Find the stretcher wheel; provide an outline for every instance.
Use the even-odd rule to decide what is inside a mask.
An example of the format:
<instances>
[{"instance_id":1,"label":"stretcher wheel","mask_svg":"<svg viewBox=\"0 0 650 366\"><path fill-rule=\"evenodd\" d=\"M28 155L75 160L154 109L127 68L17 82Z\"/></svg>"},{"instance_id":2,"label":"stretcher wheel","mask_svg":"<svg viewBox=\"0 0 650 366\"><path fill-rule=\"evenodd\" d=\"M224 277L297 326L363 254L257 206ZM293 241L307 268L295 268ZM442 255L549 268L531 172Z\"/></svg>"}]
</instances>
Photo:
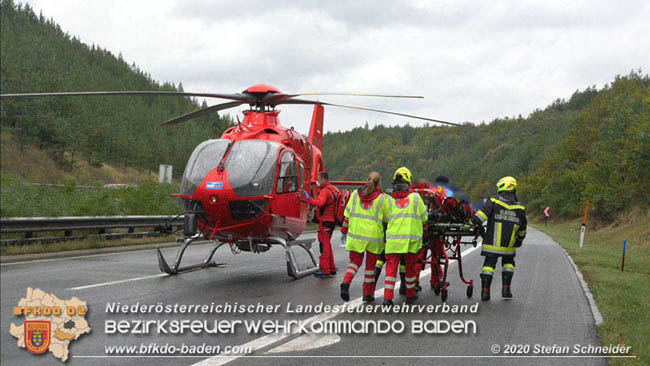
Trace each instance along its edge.
<instances>
[{"instance_id":1,"label":"stretcher wheel","mask_svg":"<svg viewBox=\"0 0 650 366\"><path fill-rule=\"evenodd\" d=\"M468 286L467 289L467 297L470 298L472 297L473 293L473 286Z\"/></svg>"},{"instance_id":2,"label":"stretcher wheel","mask_svg":"<svg viewBox=\"0 0 650 366\"><path fill-rule=\"evenodd\" d=\"M448 295L448 291L447 289L443 289L442 291L441 289L441 300L444 302L448 301L447 300Z\"/></svg>"},{"instance_id":3,"label":"stretcher wheel","mask_svg":"<svg viewBox=\"0 0 650 366\"><path fill-rule=\"evenodd\" d=\"M440 295L441 291L441 285L438 281L438 283L436 283L432 286L433 292L434 290L435 295Z\"/></svg>"}]
</instances>

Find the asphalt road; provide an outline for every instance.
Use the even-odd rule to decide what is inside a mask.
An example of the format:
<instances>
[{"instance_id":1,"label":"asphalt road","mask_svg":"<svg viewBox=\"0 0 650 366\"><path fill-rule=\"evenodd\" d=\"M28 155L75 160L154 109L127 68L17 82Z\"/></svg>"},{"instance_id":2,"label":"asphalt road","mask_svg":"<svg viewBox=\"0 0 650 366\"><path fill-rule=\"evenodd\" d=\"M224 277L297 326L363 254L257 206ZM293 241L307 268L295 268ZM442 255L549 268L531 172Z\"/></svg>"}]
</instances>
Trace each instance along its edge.
<instances>
[{"instance_id":1,"label":"asphalt road","mask_svg":"<svg viewBox=\"0 0 650 366\"><path fill-rule=\"evenodd\" d=\"M14 316L12 311L28 287L37 288L63 299L75 296L88 303L89 312L86 316L92 331L71 343L69 365L168 365L217 364L229 361L231 365L306 364L385 364L440 363L458 365L489 363L511 365L605 365L605 359L600 356L581 357L572 352L574 345L601 345L591 311L574 271L561 248L547 236L531 228L525 243L518 253L513 288L514 300L501 300L499 267L492 286L493 294L491 302L479 302L482 259L478 249L466 246L464 260L466 276L476 281L474 297L469 300L454 263L450 271L448 305L479 304L476 314L411 313L331 314L291 314L286 312L287 305L340 304L339 288L348 260L346 250L340 246L339 233L334 236L334 249L338 272L337 279L321 279L311 276L296 281L287 276L283 249L275 248L264 254L232 254L227 247L219 249L215 257L218 262L228 262L225 267L211 268L170 277L159 273L155 251L149 250L1 265L1 365L61 365L50 353L36 356L16 346L16 339L9 334L10 323L21 325L24 317ZM374 320L401 321L407 326L402 334L352 334L266 336L241 330L233 334L135 335L105 334L106 320L154 320L177 319L304 320L313 318L334 320ZM151 343L181 345L254 345L258 348L251 356L226 358L194 357L107 357L105 346L120 345L147 345ZM124 304L234 304L280 304L280 311L270 314L146 314L130 315L106 313L107 304L113 302ZM461 334L411 334L411 321L474 321L477 333ZM443 302L427 287L428 275L417 303L438 305ZM208 249L208 245L199 245L187 251L185 263L200 261ZM532 352L540 346L570 347L569 354L542 355ZM511 356L503 353L510 344L530 348L525 355ZM358 273L351 290L353 300L361 295L362 273ZM175 254L176 248L162 250L169 261ZM306 234L301 238L314 238L316 234ZM405 300L396 295L396 304ZM384 287L382 274L378 288ZM307 264L306 255L298 255ZM496 344L500 352L492 353Z\"/></svg>"}]
</instances>

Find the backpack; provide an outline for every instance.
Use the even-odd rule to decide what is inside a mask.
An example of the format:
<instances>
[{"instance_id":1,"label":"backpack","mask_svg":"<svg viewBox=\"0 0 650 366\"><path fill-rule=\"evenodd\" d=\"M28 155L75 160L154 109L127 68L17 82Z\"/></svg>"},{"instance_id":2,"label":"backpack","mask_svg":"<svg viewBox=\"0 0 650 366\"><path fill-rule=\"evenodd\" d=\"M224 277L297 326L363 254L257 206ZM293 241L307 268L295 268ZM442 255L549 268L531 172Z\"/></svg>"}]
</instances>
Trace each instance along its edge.
<instances>
[{"instance_id":1,"label":"backpack","mask_svg":"<svg viewBox=\"0 0 650 366\"><path fill-rule=\"evenodd\" d=\"M334 198L334 202L330 203L335 205L334 210L335 226L342 226L344 219L344 212L350 197L350 192L347 190L340 191L336 188L332 189L328 187L326 188L333 194ZM327 204L320 208L320 216L324 213L325 208Z\"/></svg>"}]
</instances>

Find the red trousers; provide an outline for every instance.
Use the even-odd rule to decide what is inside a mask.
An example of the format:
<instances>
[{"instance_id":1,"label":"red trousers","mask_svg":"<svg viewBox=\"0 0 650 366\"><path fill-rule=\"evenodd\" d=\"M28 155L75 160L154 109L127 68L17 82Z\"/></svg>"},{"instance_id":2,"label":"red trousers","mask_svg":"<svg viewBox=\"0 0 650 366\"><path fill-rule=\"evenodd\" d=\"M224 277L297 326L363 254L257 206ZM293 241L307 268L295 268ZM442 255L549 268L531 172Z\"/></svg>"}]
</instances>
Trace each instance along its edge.
<instances>
[{"instance_id":1,"label":"red trousers","mask_svg":"<svg viewBox=\"0 0 650 366\"><path fill-rule=\"evenodd\" d=\"M437 239L434 248L432 255L432 259L431 269L432 271L430 284L434 284L438 282L441 283L443 276L443 270L439 260L443 260L441 259L444 258L444 253L445 249L444 244L444 239ZM433 258L436 258L435 261Z\"/></svg>"},{"instance_id":2,"label":"red trousers","mask_svg":"<svg viewBox=\"0 0 650 366\"><path fill-rule=\"evenodd\" d=\"M375 265L379 255L367 251L365 252L366 258L363 288L363 296L370 296L374 295L375 289ZM345 274L343 282L350 284L362 264L365 253L361 253L350 251L350 263Z\"/></svg>"},{"instance_id":3,"label":"red trousers","mask_svg":"<svg viewBox=\"0 0 650 366\"><path fill-rule=\"evenodd\" d=\"M394 297L394 291L396 279L398 271L401 254L386 254L387 261L386 268L386 278L384 294L384 299L392 301ZM415 290L417 271L417 254L407 253L405 254L406 270L406 274L405 278L406 282L406 295L408 299L416 296L416 288Z\"/></svg>"},{"instance_id":4,"label":"red trousers","mask_svg":"<svg viewBox=\"0 0 650 366\"><path fill-rule=\"evenodd\" d=\"M332 249L331 242L332 233L333 229L325 226L320 225L318 233L318 239L320 244L321 250L321 254L319 260L319 265L321 273L329 274L337 271L335 263Z\"/></svg>"},{"instance_id":5,"label":"red trousers","mask_svg":"<svg viewBox=\"0 0 650 366\"><path fill-rule=\"evenodd\" d=\"M441 282L443 276L442 267L439 263L436 258L440 258L444 249L444 245L441 243L435 243L441 245L435 245L435 247L431 253L431 271L430 284L433 285L438 282ZM423 247L419 253L418 251L418 257L417 282L419 283L420 272L426 267L426 262L429 251L426 247Z\"/></svg>"}]
</instances>

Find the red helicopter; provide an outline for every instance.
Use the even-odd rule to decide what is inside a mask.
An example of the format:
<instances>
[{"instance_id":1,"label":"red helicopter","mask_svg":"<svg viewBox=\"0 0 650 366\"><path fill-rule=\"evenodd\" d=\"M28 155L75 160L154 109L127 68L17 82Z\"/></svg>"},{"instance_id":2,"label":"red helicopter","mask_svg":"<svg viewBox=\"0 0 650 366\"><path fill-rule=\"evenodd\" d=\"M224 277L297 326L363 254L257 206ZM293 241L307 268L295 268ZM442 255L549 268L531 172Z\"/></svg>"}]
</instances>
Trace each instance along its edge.
<instances>
[{"instance_id":1,"label":"red helicopter","mask_svg":"<svg viewBox=\"0 0 650 366\"><path fill-rule=\"evenodd\" d=\"M312 192L318 172L325 170L322 154L324 106L343 107L396 115L456 126L461 126L455 123L405 114L348 105L343 105L295 98L306 95L338 95L407 98L423 98L415 96L345 93L313 93L285 94L275 87L259 84L248 88L241 93L231 94L143 91L81 92L15 94L5 94L0 97L143 95L194 96L227 99L232 101L204 108L172 119L160 125L168 126L247 103L251 108L243 112L245 119L224 132L220 138L204 141L195 148L187 163L182 177L180 197L184 218L183 232L185 237L171 268L158 248L158 260L161 271L174 275L180 272L221 265L212 261L214 254L221 246L228 244L233 252L247 251L257 253L267 252L274 245L281 245L286 252L287 272L291 277L300 278L318 271L318 261L310 247L314 239L296 240L302 233L308 220L309 206L302 196L303 189ZM304 136L294 130L281 125L276 107L283 104L314 105L309 135ZM189 245L200 239L214 240L214 245L202 263L180 267L183 254ZM293 249L298 246L307 252L313 264L311 268L300 270ZM366 182L332 181L336 185L362 185Z\"/></svg>"}]
</instances>

